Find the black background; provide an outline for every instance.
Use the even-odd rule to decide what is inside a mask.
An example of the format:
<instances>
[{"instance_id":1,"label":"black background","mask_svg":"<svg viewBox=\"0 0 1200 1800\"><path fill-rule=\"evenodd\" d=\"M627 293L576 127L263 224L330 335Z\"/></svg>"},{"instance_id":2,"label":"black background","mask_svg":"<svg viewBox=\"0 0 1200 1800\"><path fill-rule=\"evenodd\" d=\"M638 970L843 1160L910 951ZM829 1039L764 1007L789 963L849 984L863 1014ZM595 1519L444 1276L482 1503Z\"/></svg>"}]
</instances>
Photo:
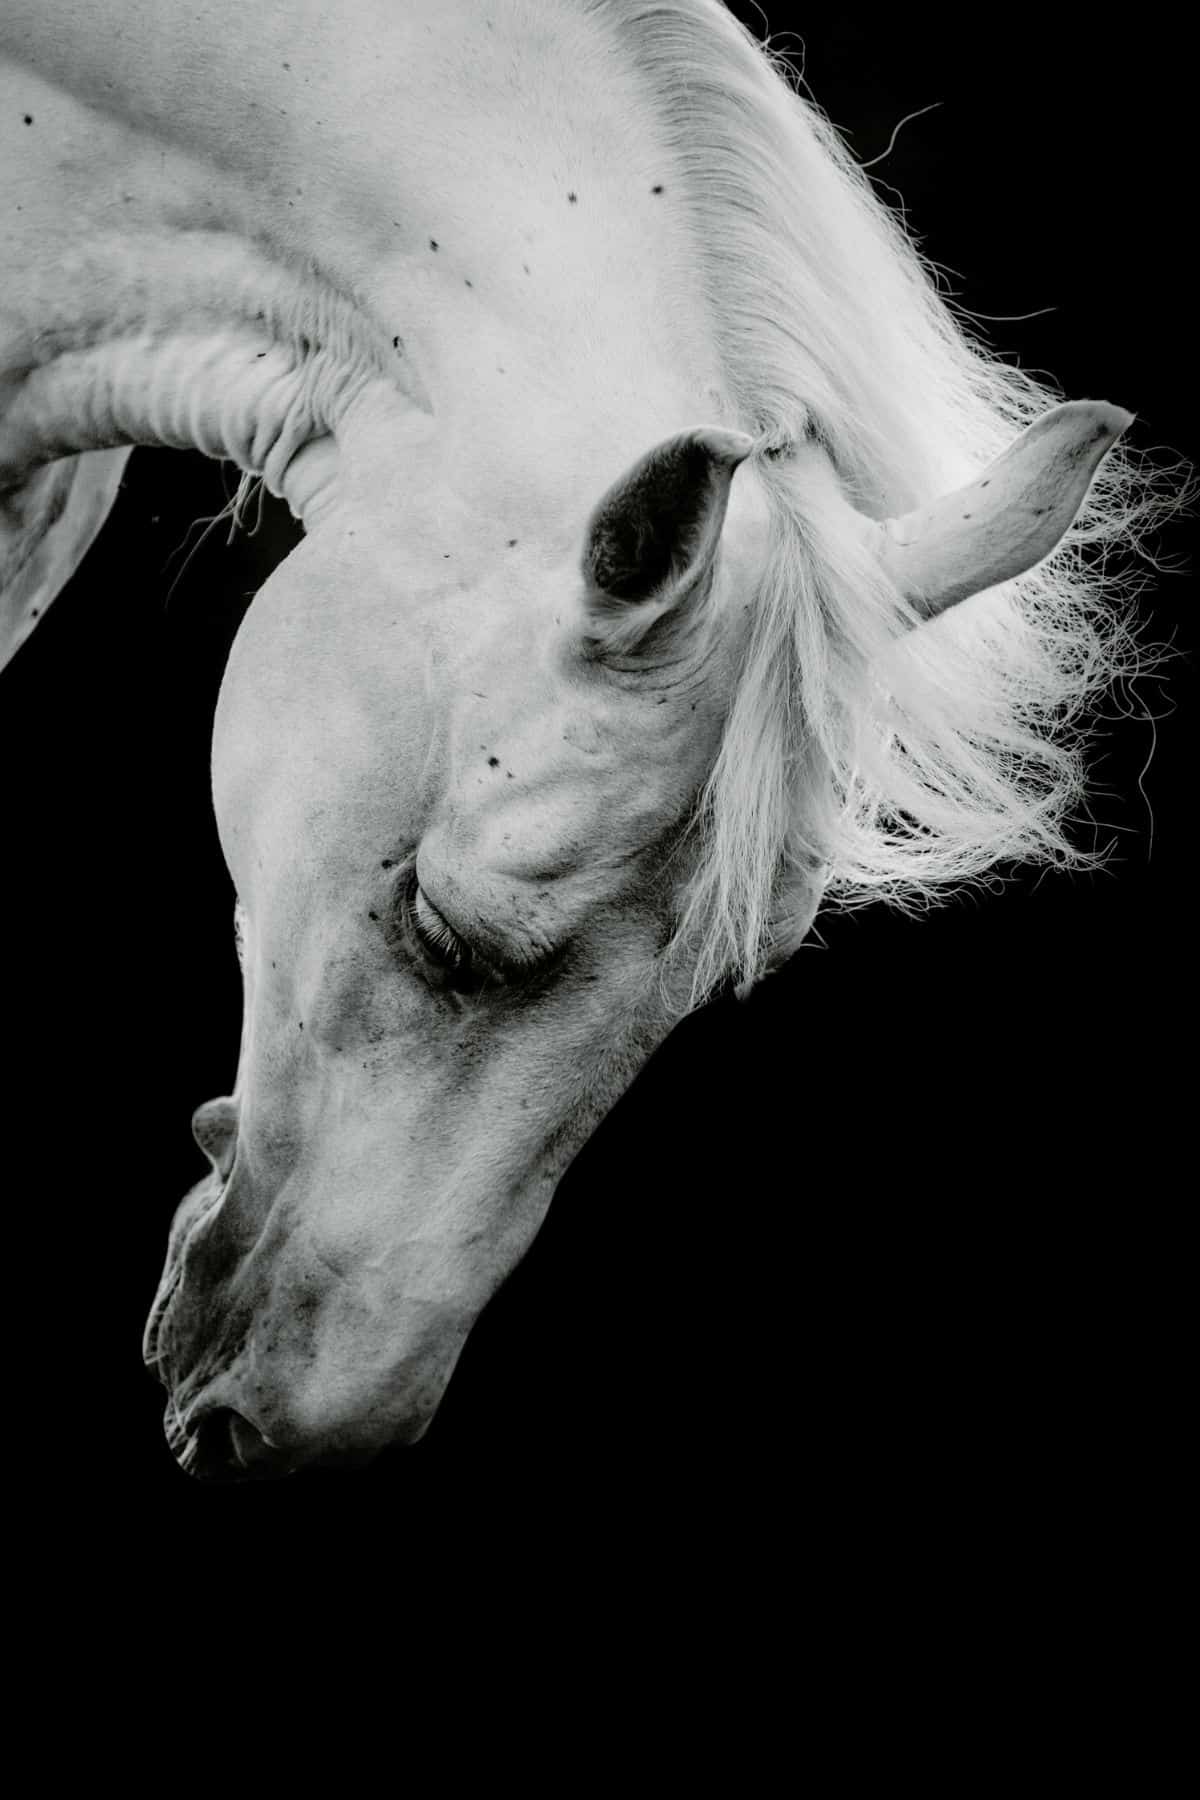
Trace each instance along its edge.
<instances>
[{"instance_id":1,"label":"black background","mask_svg":"<svg viewBox=\"0 0 1200 1800\"><path fill-rule=\"evenodd\" d=\"M569 1172L535 1247L477 1326L434 1426L416 1451L386 1456L370 1472L252 1488L206 1488L179 1474L161 1438L161 1397L138 1352L173 1207L203 1166L187 1126L194 1105L233 1082L240 1010L227 883L212 820L206 759L222 663L247 599L289 545L291 528L273 507L257 537L196 539L232 489L232 474L195 456L137 450L115 511L87 562L3 679L6 1207L10 1494L49 1588L89 1575L152 1593L203 1544L235 1545L263 1571L359 1533L396 1567L471 1557L521 1563L554 1541L587 1563L615 1542L785 1581L864 1560L1016 1579L1034 1549L1085 1593L1087 1569L1136 1496L1170 1504L1184 1197L1191 1174L1190 806L1189 662L1138 689L1158 724L1110 710L1093 752L1093 811L1121 847L1108 875L1030 877L911 923L880 910L821 920L819 939L744 1005L720 1003L680 1028ZM993 342L1076 397L1106 397L1137 412L1134 444L1196 455L1184 169L1191 100L1161 38L1087 40L1034 9L1006 9L1004 32L952 34L931 15L845 20L769 8L773 25L803 32L808 83L864 161L881 155L904 114L941 102L905 127L875 175L975 312L1038 317L991 325ZM1141 603L1156 639L1192 645L1195 592L1189 564ZM1160 543L1185 558L1190 530L1180 523Z\"/></svg>"}]
</instances>

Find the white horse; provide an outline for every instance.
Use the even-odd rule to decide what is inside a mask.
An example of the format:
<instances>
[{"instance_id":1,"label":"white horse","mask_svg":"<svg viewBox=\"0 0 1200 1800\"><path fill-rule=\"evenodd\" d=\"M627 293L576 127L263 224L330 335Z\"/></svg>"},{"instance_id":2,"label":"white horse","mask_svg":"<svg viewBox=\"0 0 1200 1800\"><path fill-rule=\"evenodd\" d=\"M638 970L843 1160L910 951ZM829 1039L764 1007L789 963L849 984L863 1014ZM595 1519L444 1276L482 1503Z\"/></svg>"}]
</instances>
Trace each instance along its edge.
<instances>
[{"instance_id":1,"label":"white horse","mask_svg":"<svg viewBox=\"0 0 1200 1800\"><path fill-rule=\"evenodd\" d=\"M132 443L198 446L283 496L307 534L257 596L228 661L213 737L214 805L238 900L245 1019L235 1093L199 1107L193 1129L213 1168L178 1210L145 1350L168 1390L167 1435L183 1466L201 1475L272 1474L418 1439L432 1416L474 1319L534 1236L567 1164L677 1019L725 984L747 988L796 949L822 900L920 903L1006 859L1080 860L1060 824L1080 788L1080 709L1119 672L1129 638L1081 548L1118 541L1148 504L1117 442L1131 416L1100 401L1052 406L1049 390L965 339L906 238L827 125L716 0L390 0L157 8L143 0L8 0L0 28L0 151L6 184L0 324L0 643L12 656L80 561L111 505Z\"/></svg>"}]
</instances>

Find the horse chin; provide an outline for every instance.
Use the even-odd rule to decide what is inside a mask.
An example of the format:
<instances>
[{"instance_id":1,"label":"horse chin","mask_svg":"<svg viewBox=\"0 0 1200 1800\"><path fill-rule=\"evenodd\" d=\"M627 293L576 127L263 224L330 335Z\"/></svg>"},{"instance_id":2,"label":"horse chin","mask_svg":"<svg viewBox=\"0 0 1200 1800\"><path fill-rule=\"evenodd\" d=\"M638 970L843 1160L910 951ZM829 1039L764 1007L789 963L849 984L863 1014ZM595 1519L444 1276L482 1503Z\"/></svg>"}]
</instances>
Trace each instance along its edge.
<instances>
[{"instance_id":1,"label":"horse chin","mask_svg":"<svg viewBox=\"0 0 1200 1800\"><path fill-rule=\"evenodd\" d=\"M423 1438L437 1412L436 1403L416 1418L394 1425L384 1437L368 1442L331 1438L290 1441L267 1433L234 1407L218 1399L225 1385L219 1377L186 1403L169 1390L163 1425L169 1448L184 1473L205 1482L233 1483L282 1479L301 1472L342 1471L368 1468L383 1452L404 1451Z\"/></svg>"},{"instance_id":2,"label":"horse chin","mask_svg":"<svg viewBox=\"0 0 1200 1800\"><path fill-rule=\"evenodd\" d=\"M201 1482L225 1484L282 1480L299 1473L341 1472L368 1467L385 1449L402 1448L417 1441L427 1427L423 1425L411 1435L399 1437L386 1446L330 1450L320 1453L293 1450L267 1439L243 1417L230 1409L213 1408L185 1421L169 1403L165 1423L167 1442L182 1471Z\"/></svg>"},{"instance_id":3,"label":"horse chin","mask_svg":"<svg viewBox=\"0 0 1200 1800\"><path fill-rule=\"evenodd\" d=\"M403 1449L421 1440L436 1414L479 1308L434 1304L420 1329L397 1338L393 1322L401 1304L380 1304L366 1318L356 1285L304 1243L293 1258L278 1252L265 1266L253 1253L226 1263L224 1240L216 1248L223 1272L207 1287L205 1259L230 1198L229 1185L214 1177L193 1188L180 1207L171 1236L171 1248L145 1333L144 1356L165 1390L164 1430L169 1449L184 1472L203 1481L236 1482L287 1477L300 1471L365 1468L384 1450Z\"/></svg>"}]
</instances>

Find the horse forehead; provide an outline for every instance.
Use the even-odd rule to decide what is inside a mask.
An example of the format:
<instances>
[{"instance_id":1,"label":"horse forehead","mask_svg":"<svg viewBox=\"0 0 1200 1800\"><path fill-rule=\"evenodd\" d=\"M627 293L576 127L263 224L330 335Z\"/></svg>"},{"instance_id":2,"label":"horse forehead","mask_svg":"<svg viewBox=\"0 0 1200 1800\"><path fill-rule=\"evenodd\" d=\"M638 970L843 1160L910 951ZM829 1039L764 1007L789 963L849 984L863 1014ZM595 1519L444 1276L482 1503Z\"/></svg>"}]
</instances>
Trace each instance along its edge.
<instances>
[{"instance_id":1,"label":"horse forehead","mask_svg":"<svg viewBox=\"0 0 1200 1800\"><path fill-rule=\"evenodd\" d=\"M592 785L646 755L646 708L635 696L609 688L602 678L590 670L551 608L552 604L515 610L506 617L500 609L450 674L452 722L448 778L486 808L490 799L510 800L547 781Z\"/></svg>"},{"instance_id":2,"label":"horse forehead","mask_svg":"<svg viewBox=\"0 0 1200 1800\"><path fill-rule=\"evenodd\" d=\"M680 818L703 777L712 757L711 707L694 710L691 699L606 690L603 680L578 682L543 672L543 679L497 705L494 695L468 695L440 772L440 788L433 805L431 850L455 864L521 879L548 879L592 865L601 886L633 855L647 849Z\"/></svg>"}]
</instances>

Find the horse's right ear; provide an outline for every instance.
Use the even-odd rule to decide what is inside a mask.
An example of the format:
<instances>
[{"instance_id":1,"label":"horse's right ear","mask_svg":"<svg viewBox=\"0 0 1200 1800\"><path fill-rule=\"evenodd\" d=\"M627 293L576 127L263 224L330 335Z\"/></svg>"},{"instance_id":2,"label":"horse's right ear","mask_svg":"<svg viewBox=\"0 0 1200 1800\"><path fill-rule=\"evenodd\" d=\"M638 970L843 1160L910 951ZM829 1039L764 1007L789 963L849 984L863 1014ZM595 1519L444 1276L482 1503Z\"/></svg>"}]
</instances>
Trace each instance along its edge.
<instances>
[{"instance_id":1,"label":"horse's right ear","mask_svg":"<svg viewBox=\"0 0 1200 1800\"><path fill-rule=\"evenodd\" d=\"M1029 427L974 482L900 518L864 525L877 558L921 617L930 620L963 600L1026 572L1054 550L1075 520L1101 461L1134 419L1134 415L1109 403L1089 400L1063 403L1047 411Z\"/></svg>"},{"instance_id":2,"label":"horse's right ear","mask_svg":"<svg viewBox=\"0 0 1200 1800\"><path fill-rule=\"evenodd\" d=\"M15 484L0 490L0 670L4 667L35 628L49 606L79 566L108 515L119 488L130 451L126 446L77 454L33 469Z\"/></svg>"},{"instance_id":3,"label":"horse's right ear","mask_svg":"<svg viewBox=\"0 0 1200 1800\"><path fill-rule=\"evenodd\" d=\"M681 638L697 622L709 591L734 472L755 446L745 433L705 426L665 440L642 457L605 493L589 520L582 563L589 643L595 656L648 654L648 659L677 648Z\"/></svg>"}]
</instances>

